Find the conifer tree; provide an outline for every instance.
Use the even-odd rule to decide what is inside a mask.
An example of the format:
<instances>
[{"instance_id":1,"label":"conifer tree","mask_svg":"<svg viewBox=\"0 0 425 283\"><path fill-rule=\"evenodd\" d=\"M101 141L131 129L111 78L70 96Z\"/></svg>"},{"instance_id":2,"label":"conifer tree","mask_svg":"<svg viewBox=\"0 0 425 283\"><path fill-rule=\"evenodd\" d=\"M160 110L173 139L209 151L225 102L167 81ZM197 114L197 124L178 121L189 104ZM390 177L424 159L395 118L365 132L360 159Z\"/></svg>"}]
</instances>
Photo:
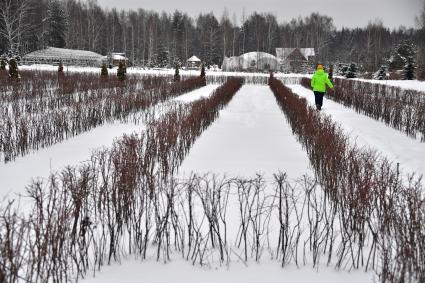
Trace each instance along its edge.
<instances>
[{"instance_id":1,"label":"conifer tree","mask_svg":"<svg viewBox=\"0 0 425 283\"><path fill-rule=\"evenodd\" d=\"M19 75L17 63L16 59L11 59L9 62L9 78L14 80L18 80L19 79Z\"/></svg>"},{"instance_id":2,"label":"conifer tree","mask_svg":"<svg viewBox=\"0 0 425 283\"><path fill-rule=\"evenodd\" d=\"M404 80L411 80L415 79L415 72L416 68L415 63L413 57L409 57L405 66L404 65L403 76Z\"/></svg>"},{"instance_id":3,"label":"conifer tree","mask_svg":"<svg viewBox=\"0 0 425 283\"><path fill-rule=\"evenodd\" d=\"M329 68L328 77L330 81L333 81L333 75L334 69L333 65L330 65Z\"/></svg>"},{"instance_id":4,"label":"conifer tree","mask_svg":"<svg viewBox=\"0 0 425 283\"><path fill-rule=\"evenodd\" d=\"M179 72L179 65L177 64L176 63L175 67L174 82L180 82L181 80L181 78Z\"/></svg>"},{"instance_id":5,"label":"conifer tree","mask_svg":"<svg viewBox=\"0 0 425 283\"><path fill-rule=\"evenodd\" d=\"M203 78L205 78L206 75L205 70L205 66L202 64L200 77Z\"/></svg>"},{"instance_id":6,"label":"conifer tree","mask_svg":"<svg viewBox=\"0 0 425 283\"><path fill-rule=\"evenodd\" d=\"M108 77L108 70L106 64L102 64L101 71L101 77L104 77L102 78Z\"/></svg>"},{"instance_id":7,"label":"conifer tree","mask_svg":"<svg viewBox=\"0 0 425 283\"><path fill-rule=\"evenodd\" d=\"M0 62L0 70L6 70L6 63L3 57L2 59L1 57Z\"/></svg>"},{"instance_id":8,"label":"conifer tree","mask_svg":"<svg viewBox=\"0 0 425 283\"><path fill-rule=\"evenodd\" d=\"M124 63L123 62L119 62L119 66L117 72L117 76L120 81L124 81L126 78L126 68Z\"/></svg>"},{"instance_id":9,"label":"conifer tree","mask_svg":"<svg viewBox=\"0 0 425 283\"><path fill-rule=\"evenodd\" d=\"M346 75L346 78L356 78L357 76L357 67L355 63L351 63L349 67L348 68Z\"/></svg>"},{"instance_id":10,"label":"conifer tree","mask_svg":"<svg viewBox=\"0 0 425 283\"><path fill-rule=\"evenodd\" d=\"M60 62L58 68L58 72L59 74L63 74L64 68L63 64L64 63Z\"/></svg>"},{"instance_id":11,"label":"conifer tree","mask_svg":"<svg viewBox=\"0 0 425 283\"><path fill-rule=\"evenodd\" d=\"M384 65L382 65L377 72L375 76L375 79L380 80L385 80L386 78L387 71L387 67Z\"/></svg>"},{"instance_id":12,"label":"conifer tree","mask_svg":"<svg viewBox=\"0 0 425 283\"><path fill-rule=\"evenodd\" d=\"M45 32L43 36L45 45L53 47L63 48L66 44L66 35L68 23L66 14L63 5L60 1L56 0L49 0L47 10L47 15L44 20L45 26ZM78 36L83 36L82 34Z\"/></svg>"}]
</instances>

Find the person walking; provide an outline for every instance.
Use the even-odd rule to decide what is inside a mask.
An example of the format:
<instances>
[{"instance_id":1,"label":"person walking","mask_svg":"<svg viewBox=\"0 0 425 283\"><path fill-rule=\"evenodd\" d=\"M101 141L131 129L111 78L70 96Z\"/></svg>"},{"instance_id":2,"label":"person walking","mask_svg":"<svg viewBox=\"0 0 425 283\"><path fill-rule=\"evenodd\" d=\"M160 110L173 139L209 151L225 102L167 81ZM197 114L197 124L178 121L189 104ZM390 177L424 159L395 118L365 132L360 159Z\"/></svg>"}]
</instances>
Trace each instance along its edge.
<instances>
[{"instance_id":1,"label":"person walking","mask_svg":"<svg viewBox=\"0 0 425 283\"><path fill-rule=\"evenodd\" d=\"M322 64L318 64L317 70L313 76L311 82L311 86L313 90L315 97L315 99L316 109L320 111L322 109L323 103L323 98L326 92L326 86L333 90L335 88L334 87L331 81L330 81L327 73L325 73L324 68Z\"/></svg>"}]
</instances>

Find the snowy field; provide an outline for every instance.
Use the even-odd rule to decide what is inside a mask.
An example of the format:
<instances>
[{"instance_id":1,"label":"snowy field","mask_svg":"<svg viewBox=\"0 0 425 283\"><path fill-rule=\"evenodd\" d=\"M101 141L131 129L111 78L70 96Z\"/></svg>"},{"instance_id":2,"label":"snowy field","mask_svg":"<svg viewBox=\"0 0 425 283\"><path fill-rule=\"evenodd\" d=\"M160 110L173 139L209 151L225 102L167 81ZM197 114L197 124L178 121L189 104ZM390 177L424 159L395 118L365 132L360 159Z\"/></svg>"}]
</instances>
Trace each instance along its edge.
<instances>
[{"instance_id":1,"label":"snowy field","mask_svg":"<svg viewBox=\"0 0 425 283\"><path fill-rule=\"evenodd\" d=\"M273 174L286 172L289 180L296 182L307 176L313 179L315 174L306 152L293 133L271 90L267 85L245 84L219 113L217 120L197 138L178 170L177 178L184 180L194 174L212 174L229 177L253 178L260 173L268 185L275 186ZM167 283L224 282L252 283L269 282L327 282L331 283L348 282L377 282L377 275L372 271L344 269L338 270L331 265L327 266L324 254L319 266L313 267L310 261L299 267L291 263L283 268L272 256L275 246L263 250L261 262L250 260L246 263L241 257L241 249L232 250L232 262L225 264L213 260L203 267L183 259L176 251L172 254L170 262L163 263L150 254L146 260L130 255L124 255L122 259L104 267L93 276L93 271L89 271L86 277L80 282L129 282ZM59 172L68 166L78 167L86 163L94 152L111 147L113 142L127 135L145 132L148 126L146 121L124 123L116 121L98 127L48 147L36 150L9 163L0 162L0 198L6 203L13 198L22 197L22 213L30 206L25 196L27 187L33 180L47 180L51 174ZM399 166L403 174L425 175L425 144L418 139L411 138L394 129L325 98L322 115L329 115L350 138L350 142L361 148L371 148ZM210 84L204 87L184 94L149 109L157 121L177 105L189 105L211 96L220 85ZM389 81L373 81L403 88L425 91L425 82ZM314 107L314 96L311 91L297 84L289 84L292 91L307 100L310 105ZM148 70L129 68L128 74L173 75L175 70ZM259 74L207 72L207 76L234 76L267 78L269 74ZM238 222L237 199L235 195L230 197L229 219ZM57 71L57 66L20 66L20 70ZM65 72L78 72L99 73L98 68L65 67ZM288 74L274 74L278 78L296 81L308 75ZM236 227L230 227L228 233L233 245L239 232ZM273 228L270 234L277 231L277 215L269 217ZM199 71L180 71L180 75L199 76ZM304 219L301 223L306 230L309 223ZM273 195L274 191L266 191L265 194Z\"/></svg>"}]
</instances>

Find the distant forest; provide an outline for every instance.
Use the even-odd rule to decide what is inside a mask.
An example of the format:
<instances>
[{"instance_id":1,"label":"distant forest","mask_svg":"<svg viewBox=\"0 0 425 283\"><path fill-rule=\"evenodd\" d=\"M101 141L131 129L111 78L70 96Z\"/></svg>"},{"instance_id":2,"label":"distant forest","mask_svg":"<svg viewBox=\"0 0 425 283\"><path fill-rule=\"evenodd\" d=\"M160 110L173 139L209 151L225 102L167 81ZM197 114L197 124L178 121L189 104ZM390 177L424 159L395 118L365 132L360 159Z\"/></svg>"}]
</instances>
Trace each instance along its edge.
<instances>
[{"instance_id":1,"label":"distant forest","mask_svg":"<svg viewBox=\"0 0 425 283\"><path fill-rule=\"evenodd\" d=\"M125 52L133 64L149 66L169 66L179 62L184 62L193 55L199 56L207 65L221 65L224 56L233 56L252 51L262 51L274 54L277 47L314 47L318 55L317 60L324 63L353 62L360 64L365 71L376 71L390 56L396 45L407 40L416 46L418 66L424 66L425 42L425 4L422 12L418 12L417 27L408 29L404 27L394 30L387 28L378 20L371 21L366 27L351 29L347 28L337 29L331 17L314 13L307 17L293 19L280 23L274 15L255 13L238 18L230 12L225 12L218 18L213 13L201 14L195 19L180 11L168 14L143 9L122 11L115 9L104 9L94 0L85 1L69 0L0 0L0 54L9 53L20 55L49 46L76 49L90 50L105 55L111 52Z\"/></svg>"}]
</instances>

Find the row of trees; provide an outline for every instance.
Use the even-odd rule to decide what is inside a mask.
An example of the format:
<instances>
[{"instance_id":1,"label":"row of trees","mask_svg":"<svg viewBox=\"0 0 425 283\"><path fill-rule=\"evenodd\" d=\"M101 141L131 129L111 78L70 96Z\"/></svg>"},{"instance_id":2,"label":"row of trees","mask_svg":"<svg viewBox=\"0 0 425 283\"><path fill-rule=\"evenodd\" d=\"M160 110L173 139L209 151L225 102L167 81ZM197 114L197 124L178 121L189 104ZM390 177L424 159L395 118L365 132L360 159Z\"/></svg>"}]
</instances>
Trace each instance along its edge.
<instances>
[{"instance_id":1,"label":"row of trees","mask_svg":"<svg viewBox=\"0 0 425 283\"><path fill-rule=\"evenodd\" d=\"M318 60L325 62L357 62L363 65L366 70L376 71L389 56L393 46L405 39L413 41L422 51L425 44L425 9L418 19L418 29L407 29L389 30L379 21L372 22L363 28L336 30L332 18L315 13L305 18L300 17L284 23L278 23L275 15L254 13L248 16L244 13L240 19L226 11L218 19L213 13L201 14L195 19L179 11L169 14L140 9L127 11L107 10L100 7L95 0L82 1L72 0L0 0L0 52L10 51L21 54L47 46L89 50L104 54L115 51L125 52L131 61L137 64L156 66L169 65L185 60L194 54L198 55L208 64L221 64L223 57L238 55L251 51L262 51L274 54L277 47L314 47L319 55Z\"/></svg>"}]
</instances>

